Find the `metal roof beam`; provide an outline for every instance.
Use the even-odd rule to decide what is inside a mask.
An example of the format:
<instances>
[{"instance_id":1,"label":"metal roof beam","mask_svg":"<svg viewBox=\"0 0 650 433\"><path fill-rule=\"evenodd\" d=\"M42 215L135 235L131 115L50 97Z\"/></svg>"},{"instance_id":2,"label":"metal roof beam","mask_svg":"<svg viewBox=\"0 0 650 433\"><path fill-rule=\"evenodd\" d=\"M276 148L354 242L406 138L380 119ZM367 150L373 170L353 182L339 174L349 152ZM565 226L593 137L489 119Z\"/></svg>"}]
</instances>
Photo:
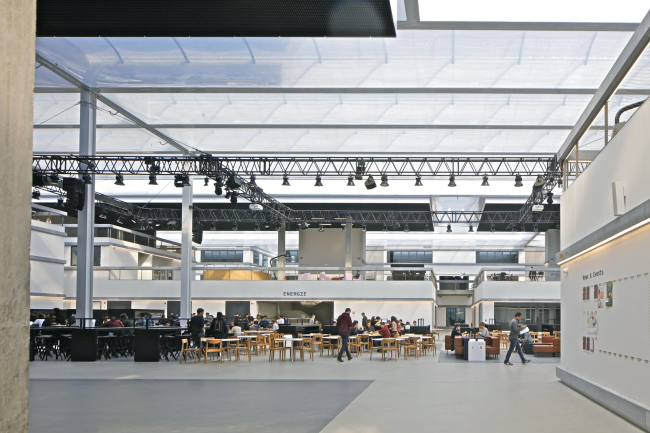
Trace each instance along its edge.
<instances>
[{"instance_id":1,"label":"metal roof beam","mask_svg":"<svg viewBox=\"0 0 650 433\"><path fill-rule=\"evenodd\" d=\"M572 130L573 125L492 125L470 124L298 124L277 124L273 123L239 124L160 124L148 125L153 128L164 129L308 129L312 130L323 129L327 130L336 129L366 129L370 130L379 129L393 129L400 130L407 129L424 130L429 129L452 130ZM41 124L34 125L34 129L75 129L80 125L70 124ZM123 129L144 128L138 124L101 124L96 127L102 129ZM596 126L591 129L604 129L604 126Z\"/></svg>"}]
</instances>

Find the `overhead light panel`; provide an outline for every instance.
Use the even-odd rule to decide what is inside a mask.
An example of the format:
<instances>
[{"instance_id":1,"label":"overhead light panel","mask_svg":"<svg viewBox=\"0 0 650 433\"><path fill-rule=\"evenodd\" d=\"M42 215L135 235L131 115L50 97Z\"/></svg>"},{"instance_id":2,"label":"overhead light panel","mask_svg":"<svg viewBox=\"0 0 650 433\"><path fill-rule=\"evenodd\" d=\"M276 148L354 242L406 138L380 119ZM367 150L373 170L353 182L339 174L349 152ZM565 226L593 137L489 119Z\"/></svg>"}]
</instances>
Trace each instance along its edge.
<instances>
[{"instance_id":1,"label":"overhead light panel","mask_svg":"<svg viewBox=\"0 0 650 433\"><path fill-rule=\"evenodd\" d=\"M373 189L377 186L375 181L372 175L369 175L365 182L364 181L364 186L369 190Z\"/></svg>"},{"instance_id":2,"label":"overhead light panel","mask_svg":"<svg viewBox=\"0 0 650 433\"><path fill-rule=\"evenodd\" d=\"M123 179L124 181L124 179L122 174L117 174L116 176L116 180L114 183L114 185L123 186L125 186Z\"/></svg>"},{"instance_id":3,"label":"overhead light panel","mask_svg":"<svg viewBox=\"0 0 650 433\"><path fill-rule=\"evenodd\" d=\"M389 185L387 179L387 175L382 175L381 177L381 181L380 186L383 187L388 187Z\"/></svg>"},{"instance_id":4,"label":"overhead light panel","mask_svg":"<svg viewBox=\"0 0 650 433\"><path fill-rule=\"evenodd\" d=\"M532 206L532 211L535 212L540 212L544 210L544 206L541 204L537 204Z\"/></svg>"},{"instance_id":5,"label":"overhead light panel","mask_svg":"<svg viewBox=\"0 0 650 433\"><path fill-rule=\"evenodd\" d=\"M483 178L483 180L481 186L490 186L488 181L488 177L486 174Z\"/></svg>"},{"instance_id":6,"label":"overhead light panel","mask_svg":"<svg viewBox=\"0 0 650 433\"><path fill-rule=\"evenodd\" d=\"M421 177L420 176L416 176L416 181L414 186L418 187L419 186L423 186L421 179Z\"/></svg>"},{"instance_id":7,"label":"overhead light panel","mask_svg":"<svg viewBox=\"0 0 650 433\"><path fill-rule=\"evenodd\" d=\"M452 174L449 176L449 180L448 187L455 187L457 186L455 182L455 178L454 174Z\"/></svg>"},{"instance_id":8,"label":"overhead light panel","mask_svg":"<svg viewBox=\"0 0 650 433\"><path fill-rule=\"evenodd\" d=\"M523 187L522 178L518 173L515 178L515 187Z\"/></svg>"},{"instance_id":9,"label":"overhead light panel","mask_svg":"<svg viewBox=\"0 0 650 433\"><path fill-rule=\"evenodd\" d=\"M190 180L188 175L180 174L174 176L174 186L178 188L181 188L186 186L190 186Z\"/></svg>"},{"instance_id":10,"label":"overhead light panel","mask_svg":"<svg viewBox=\"0 0 650 433\"><path fill-rule=\"evenodd\" d=\"M347 186L355 186L354 180L354 176L350 176L349 175L348 180Z\"/></svg>"},{"instance_id":11,"label":"overhead light panel","mask_svg":"<svg viewBox=\"0 0 650 433\"><path fill-rule=\"evenodd\" d=\"M317 176L316 177L316 181L314 186L317 187L322 187L323 185L321 180L321 176L319 175Z\"/></svg>"},{"instance_id":12,"label":"overhead light panel","mask_svg":"<svg viewBox=\"0 0 650 433\"><path fill-rule=\"evenodd\" d=\"M261 211L264 209L262 205L257 203L252 203L250 204L249 205L249 209L252 210L257 211Z\"/></svg>"},{"instance_id":13,"label":"overhead light panel","mask_svg":"<svg viewBox=\"0 0 650 433\"><path fill-rule=\"evenodd\" d=\"M284 177L283 175L283 181L282 186L290 186L289 179L289 177L285 175Z\"/></svg>"}]
</instances>

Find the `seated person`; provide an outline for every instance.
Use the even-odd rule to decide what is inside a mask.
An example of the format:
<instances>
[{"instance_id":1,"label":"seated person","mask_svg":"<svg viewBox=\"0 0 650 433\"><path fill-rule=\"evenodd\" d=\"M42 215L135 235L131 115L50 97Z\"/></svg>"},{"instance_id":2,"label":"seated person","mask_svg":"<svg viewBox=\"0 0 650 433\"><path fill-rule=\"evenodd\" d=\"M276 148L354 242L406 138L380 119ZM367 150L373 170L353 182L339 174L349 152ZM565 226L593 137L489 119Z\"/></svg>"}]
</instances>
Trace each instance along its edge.
<instances>
[{"instance_id":1,"label":"seated person","mask_svg":"<svg viewBox=\"0 0 650 433\"><path fill-rule=\"evenodd\" d=\"M391 336L391 331L389 325L385 322L381 328L380 328L379 332L382 336L382 338L390 338ZM373 346L381 346L381 342L377 339L373 340Z\"/></svg>"},{"instance_id":2,"label":"seated person","mask_svg":"<svg viewBox=\"0 0 650 433\"><path fill-rule=\"evenodd\" d=\"M352 326L350 329L350 335L356 335L360 333L359 328L359 323L356 319L354 322L353 320Z\"/></svg>"},{"instance_id":3,"label":"seated person","mask_svg":"<svg viewBox=\"0 0 650 433\"><path fill-rule=\"evenodd\" d=\"M465 333L461 333L460 330L460 324L456 324L454 328L451 333L451 350L454 350L454 344L456 335L457 336L461 336L466 334L466 331Z\"/></svg>"},{"instance_id":4,"label":"seated person","mask_svg":"<svg viewBox=\"0 0 650 433\"><path fill-rule=\"evenodd\" d=\"M279 330L279 326L277 322L274 320L271 325L271 329L274 331L275 331Z\"/></svg>"},{"instance_id":5,"label":"seated person","mask_svg":"<svg viewBox=\"0 0 650 433\"><path fill-rule=\"evenodd\" d=\"M231 333L237 336L242 334L242 330L240 326L235 322L231 322Z\"/></svg>"},{"instance_id":6,"label":"seated person","mask_svg":"<svg viewBox=\"0 0 650 433\"><path fill-rule=\"evenodd\" d=\"M405 332L409 332L411 327L410 322L406 322L406 324L404 326L404 330Z\"/></svg>"},{"instance_id":7,"label":"seated person","mask_svg":"<svg viewBox=\"0 0 650 433\"><path fill-rule=\"evenodd\" d=\"M358 269L356 273L352 278L355 279L359 279L361 275L360 271Z\"/></svg>"},{"instance_id":8,"label":"seated person","mask_svg":"<svg viewBox=\"0 0 650 433\"><path fill-rule=\"evenodd\" d=\"M256 320L253 321L252 318L251 321L249 323L249 330L252 331L256 331L260 330L259 322Z\"/></svg>"},{"instance_id":9,"label":"seated person","mask_svg":"<svg viewBox=\"0 0 650 433\"><path fill-rule=\"evenodd\" d=\"M372 325L369 321L364 329L364 333L370 334L375 332L375 329L373 325Z\"/></svg>"},{"instance_id":10,"label":"seated person","mask_svg":"<svg viewBox=\"0 0 650 433\"><path fill-rule=\"evenodd\" d=\"M484 337L484 338L489 336L489 331L484 322L480 322L479 327L480 331L476 334L477 338L479 336Z\"/></svg>"},{"instance_id":11,"label":"seated person","mask_svg":"<svg viewBox=\"0 0 650 433\"><path fill-rule=\"evenodd\" d=\"M33 326L43 327L42 326L45 320L45 318L44 314L40 313L38 314L38 318L34 321Z\"/></svg>"},{"instance_id":12,"label":"seated person","mask_svg":"<svg viewBox=\"0 0 650 433\"><path fill-rule=\"evenodd\" d=\"M111 319L104 322L101 326L106 327L123 327L123 323L118 319L116 317L112 317Z\"/></svg>"},{"instance_id":13,"label":"seated person","mask_svg":"<svg viewBox=\"0 0 650 433\"><path fill-rule=\"evenodd\" d=\"M266 329L271 327L271 324L267 316L263 316L262 320L258 322L260 323L259 324L260 328Z\"/></svg>"}]
</instances>

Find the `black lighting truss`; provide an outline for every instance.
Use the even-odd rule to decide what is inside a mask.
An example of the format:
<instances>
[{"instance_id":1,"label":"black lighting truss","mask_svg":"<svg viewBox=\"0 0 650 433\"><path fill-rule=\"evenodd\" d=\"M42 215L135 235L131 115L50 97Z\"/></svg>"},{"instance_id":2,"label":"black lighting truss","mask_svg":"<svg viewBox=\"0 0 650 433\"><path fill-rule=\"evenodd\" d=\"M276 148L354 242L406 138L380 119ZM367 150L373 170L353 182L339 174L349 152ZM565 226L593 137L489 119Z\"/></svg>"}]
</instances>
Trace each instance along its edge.
<instances>
[{"instance_id":1,"label":"black lighting truss","mask_svg":"<svg viewBox=\"0 0 650 433\"><path fill-rule=\"evenodd\" d=\"M209 155L204 154L199 156L183 157L155 157L147 156L125 157L103 157L48 155L33 156L33 169L34 173L65 175L126 175L183 175L188 176L197 175L204 176L213 180L221 180L224 184L223 188L227 189L226 180L232 176L240 186L236 189L238 194L252 203L262 204L267 211L272 213L281 220L290 220L290 208L263 192L262 188L250 184L248 180L241 178L238 173L227 168L219 159Z\"/></svg>"},{"instance_id":2,"label":"black lighting truss","mask_svg":"<svg viewBox=\"0 0 650 433\"><path fill-rule=\"evenodd\" d=\"M503 177L520 175L524 177L536 177L548 173L551 168L556 166L555 157L338 157L217 157L203 154L195 156L100 156L90 157L71 155L35 155L33 159L33 169L46 173L69 174L103 174L146 175L151 174L152 159L158 170L155 174L168 175L183 174L212 176L228 174L280 177L285 176L319 176L328 177L378 175L399 176L446 177L452 174L461 177L478 177L482 176Z\"/></svg>"}]
</instances>

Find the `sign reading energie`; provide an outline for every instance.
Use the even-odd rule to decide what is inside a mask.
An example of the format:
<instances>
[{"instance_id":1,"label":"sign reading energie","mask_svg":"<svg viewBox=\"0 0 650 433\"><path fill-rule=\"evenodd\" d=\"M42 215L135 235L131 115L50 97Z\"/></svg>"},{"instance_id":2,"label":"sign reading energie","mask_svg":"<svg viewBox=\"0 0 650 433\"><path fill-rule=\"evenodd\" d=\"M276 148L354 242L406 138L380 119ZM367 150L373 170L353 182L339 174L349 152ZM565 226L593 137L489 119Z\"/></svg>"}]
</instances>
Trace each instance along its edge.
<instances>
[{"instance_id":1,"label":"sign reading energie","mask_svg":"<svg viewBox=\"0 0 650 433\"><path fill-rule=\"evenodd\" d=\"M288 297L305 297L307 296L306 292L283 292L283 296Z\"/></svg>"}]
</instances>

